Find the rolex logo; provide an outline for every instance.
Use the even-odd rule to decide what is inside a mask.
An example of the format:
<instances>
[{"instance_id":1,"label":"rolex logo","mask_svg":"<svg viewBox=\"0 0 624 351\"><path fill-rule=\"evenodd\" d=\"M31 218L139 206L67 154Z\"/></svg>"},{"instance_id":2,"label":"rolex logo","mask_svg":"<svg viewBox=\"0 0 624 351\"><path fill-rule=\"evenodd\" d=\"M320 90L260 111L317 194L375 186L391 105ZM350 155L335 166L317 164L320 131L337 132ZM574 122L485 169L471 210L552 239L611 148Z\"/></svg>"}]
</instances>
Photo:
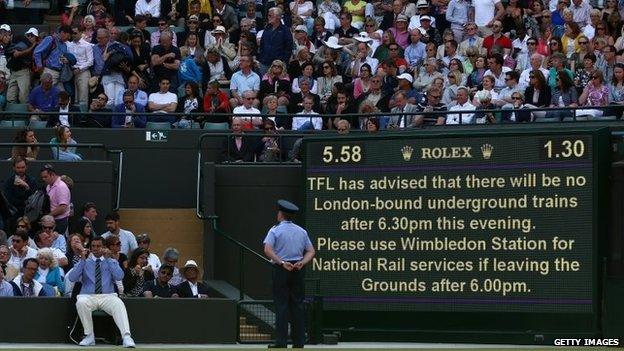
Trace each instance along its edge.
<instances>
[{"instance_id":1,"label":"rolex logo","mask_svg":"<svg viewBox=\"0 0 624 351\"><path fill-rule=\"evenodd\" d=\"M486 159L486 160L491 158L494 147L490 144L484 144L481 146L481 150L483 158Z\"/></svg>"},{"instance_id":2,"label":"rolex logo","mask_svg":"<svg viewBox=\"0 0 624 351\"><path fill-rule=\"evenodd\" d=\"M402 155L404 160L406 161L410 161L411 158L413 153L413 148L410 146L405 145L401 150Z\"/></svg>"}]
</instances>

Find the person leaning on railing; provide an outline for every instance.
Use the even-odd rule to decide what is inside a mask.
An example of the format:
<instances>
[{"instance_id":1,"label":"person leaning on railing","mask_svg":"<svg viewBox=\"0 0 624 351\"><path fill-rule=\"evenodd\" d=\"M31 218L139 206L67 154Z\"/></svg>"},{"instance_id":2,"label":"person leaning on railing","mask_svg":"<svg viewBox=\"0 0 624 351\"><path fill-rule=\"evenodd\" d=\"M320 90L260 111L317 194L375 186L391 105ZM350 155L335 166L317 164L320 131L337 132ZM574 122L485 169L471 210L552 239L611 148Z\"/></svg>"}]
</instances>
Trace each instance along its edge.
<instances>
[{"instance_id":1,"label":"person leaning on railing","mask_svg":"<svg viewBox=\"0 0 624 351\"><path fill-rule=\"evenodd\" d=\"M13 146L11 153L11 158L14 159L17 157L21 157L29 161L36 160L39 150L39 146L25 146ZM35 134L34 130L27 128L23 128L17 132L13 140L13 142L17 143L34 144L38 143Z\"/></svg>"}]
</instances>

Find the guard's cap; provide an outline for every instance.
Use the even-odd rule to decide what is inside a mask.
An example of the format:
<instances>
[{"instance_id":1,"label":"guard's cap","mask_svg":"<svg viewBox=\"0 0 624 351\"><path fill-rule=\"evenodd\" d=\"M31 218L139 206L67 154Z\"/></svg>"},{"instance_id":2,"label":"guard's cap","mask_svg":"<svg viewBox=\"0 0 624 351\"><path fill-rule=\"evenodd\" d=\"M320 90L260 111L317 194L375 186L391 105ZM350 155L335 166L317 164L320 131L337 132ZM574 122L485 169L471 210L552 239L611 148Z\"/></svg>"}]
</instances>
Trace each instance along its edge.
<instances>
[{"instance_id":1,"label":"guard's cap","mask_svg":"<svg viewBox=\"0 0 624 351\"><path fill-rule=\"evenodd\" d=\"M282 200L278 200L277 205L278 203L278 209L283 212L288 213L296 213L300 210L299 209L296 205L286 200L280 199Z\"/></svg>"}]
</instances>

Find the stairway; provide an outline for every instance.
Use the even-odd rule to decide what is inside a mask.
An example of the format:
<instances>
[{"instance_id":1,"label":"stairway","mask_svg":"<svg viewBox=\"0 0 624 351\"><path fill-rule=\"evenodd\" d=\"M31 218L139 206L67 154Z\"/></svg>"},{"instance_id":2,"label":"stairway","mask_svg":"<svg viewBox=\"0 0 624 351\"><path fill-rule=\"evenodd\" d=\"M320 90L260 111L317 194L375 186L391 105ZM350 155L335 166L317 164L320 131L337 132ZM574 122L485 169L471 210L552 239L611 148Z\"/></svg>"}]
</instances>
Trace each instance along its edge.
<instances>
[{"instance_id":1,"label":"stairway","mask_svg":"<svg viewBox=\"0 0 624 351\"><path fill-rule=\"evenodd\" d=\"M249 324L246 316L239 316L239 330L240 342L248 343L261 342L268 342L272 340L272 335L269 333L261 333L258 325Z\"/></svg>"}]
</instances>

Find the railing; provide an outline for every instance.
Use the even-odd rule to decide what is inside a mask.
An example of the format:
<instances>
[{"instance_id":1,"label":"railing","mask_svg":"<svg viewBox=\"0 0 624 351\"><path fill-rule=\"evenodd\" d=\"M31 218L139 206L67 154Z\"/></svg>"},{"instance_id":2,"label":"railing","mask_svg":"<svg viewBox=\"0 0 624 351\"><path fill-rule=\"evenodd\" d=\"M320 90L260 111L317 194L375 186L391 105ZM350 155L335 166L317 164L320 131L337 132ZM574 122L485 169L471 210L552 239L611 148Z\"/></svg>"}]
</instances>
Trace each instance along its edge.
<instances>
[{"instance_id":1,"label":"railing","mask_svg":"<svg viewBox=\"0 0 624 351\"><path fill-rule=\"evenodd\" d=\"M20 147L44 147L57 148L57 156L58 154L58 149L65 146L78 148L97 149L103 149L107 156L107 160L111 161L109 157L111 155L118 155L118 170L116 171L115 192L114 211L118 210L120 208L121 190L123 170L123 150L108 150L104 144L96 143L87 143L65 144L35 143L0 143L0 149L19 146ZM39 159L36 161L48 161L44 159ZM49 161L57 161L59 160L54 158Z\"/></svg>"},{"instance_id":2,"label":"railing","mask_svg":"<svg viewBox=\"0 0 624 351\"><path fill-rule=\"evenodd\" d=\"M520 111L528 113L543 112L560 112L569 111L572 116L566 116L558 119L563 122L572 121L605 121L604 117L583 118L584 115L578 115L576 111L583 110L594 110L611 111L616 112L620 115L611 115L609 120L622 120L621 109L624 109L624 105L607 105L609 106L597 107L588 106L578 107L530 108L516 109L504 109L500 108L477 110L416 112L408 113L399 113L385 112L362 114L363 113L342 114L298 115L294 113L287 113L274 115L278 117L290 119L296 117L307 117L311 119L318 117L325 118L358 118L377 117L382 118L396 116L404 117L417 116L424 116L425 120L430 122L435 121L436 117L451 114L463 115L470 114L491 114L512 113ZM231 113L194 113L188 114L175 112L167 114L146 112L142 113L94 112L84 111L86 112L68 112L63 114L70 116L72 126L76 124L77 116L118 116L120 115L145 116L148 122L152 119L162 118L163 116L195 118L196 117L222 117L226 119L236 116L245 118L260 117L264 115L235 115ZM2 111L0 114L4 116L3 120L24 120L33 115L42 116L53 116L62 114L57 112L35 112L13 111ZM189 128L183 129L201 129L200 125L191 123ZM459 125L466 124L459 118Z\"/></svg>"}]
</instances>

